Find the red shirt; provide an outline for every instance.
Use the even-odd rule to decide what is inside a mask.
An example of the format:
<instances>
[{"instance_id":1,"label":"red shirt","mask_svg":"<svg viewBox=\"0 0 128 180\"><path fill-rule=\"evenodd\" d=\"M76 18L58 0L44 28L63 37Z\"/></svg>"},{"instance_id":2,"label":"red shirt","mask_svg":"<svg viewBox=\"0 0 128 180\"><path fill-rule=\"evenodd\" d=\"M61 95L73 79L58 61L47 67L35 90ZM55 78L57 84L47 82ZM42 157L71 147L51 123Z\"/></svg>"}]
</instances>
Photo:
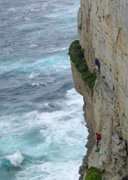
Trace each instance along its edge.
<instances>
[{"instance_id":1,"label":"red shirt","mask_svg":"<svg viewBox=\"0 0 128 180\"><path fill-rule=\"evenodd\" d=\"M96 135L96 141L99 141L99 137L100 136Z\"/></svg>"},{"instance_id":2,"label":"red shirt","mask_svg":"<svg viewBox=\"0 0 128 180\"><path fill-rule=\"evenodd\" d=\"M101 139L101 135L99 134L97 135L96 136L96 141L100 141Z\"/></svg>"}]
</instances>

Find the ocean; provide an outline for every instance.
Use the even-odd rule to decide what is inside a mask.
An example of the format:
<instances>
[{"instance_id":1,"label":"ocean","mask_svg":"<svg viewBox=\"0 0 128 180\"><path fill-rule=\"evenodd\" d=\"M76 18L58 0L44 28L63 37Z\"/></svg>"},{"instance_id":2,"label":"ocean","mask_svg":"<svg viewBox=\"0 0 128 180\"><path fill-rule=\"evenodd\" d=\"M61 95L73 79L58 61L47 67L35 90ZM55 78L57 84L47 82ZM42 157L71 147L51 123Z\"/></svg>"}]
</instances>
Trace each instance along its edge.
<instances>
[{"instance_id":1,"label":"ocean","mask_svg":"<svg viewBox=\"0 0 128 180\"><path fill-rule=\"evenodd\" d=\"M83 105L83 98L75 91L72 76L70 62L68 54L68 50L70 43L74 40L78 39L77 30L77 11L79 7L79 0L64 0L66 1L58 0L0 0L0 180L78 180L79 176L78 172L79 167L82 163L82 159L86 152L85 146L88 133L85 124L82 107Z\"/></svg>"}]
</instances>

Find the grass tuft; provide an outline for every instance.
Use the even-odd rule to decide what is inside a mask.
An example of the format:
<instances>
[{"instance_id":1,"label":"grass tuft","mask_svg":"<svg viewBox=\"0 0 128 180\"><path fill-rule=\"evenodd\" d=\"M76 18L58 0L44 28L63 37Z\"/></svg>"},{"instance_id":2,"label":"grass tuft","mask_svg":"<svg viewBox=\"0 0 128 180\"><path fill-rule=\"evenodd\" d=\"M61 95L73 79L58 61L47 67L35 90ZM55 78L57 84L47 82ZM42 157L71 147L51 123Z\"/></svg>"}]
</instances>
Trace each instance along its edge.
<instances>
[{"instance_id":1,"label":"grass tuft","mask_svg":"<svg viewBox=\"0 0 128 180\"><path fill-rule=\"evenodd\" d=\"M98 169L94 167L93 167L89 168L89 169L85 178L85 180L102 180L101 171Z\"/></svg>"}]
</instances>

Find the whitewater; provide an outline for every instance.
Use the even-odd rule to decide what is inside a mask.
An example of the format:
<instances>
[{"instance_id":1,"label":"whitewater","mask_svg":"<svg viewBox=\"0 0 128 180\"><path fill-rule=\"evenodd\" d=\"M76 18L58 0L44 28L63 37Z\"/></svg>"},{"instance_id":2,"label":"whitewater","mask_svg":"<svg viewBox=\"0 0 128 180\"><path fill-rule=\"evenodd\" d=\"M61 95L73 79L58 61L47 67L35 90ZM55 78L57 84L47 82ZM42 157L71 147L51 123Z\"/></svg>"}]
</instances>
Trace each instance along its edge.
<instances>
[{"instance_id":1,"label":"whitewater","mask_svg":"<svg viewBox=\"0 0 128 180\"><path fill-rule=\"evenodd\" d=\"M82 163L82 159L86 152L85 146L88 133L85 124L82 107L83 105L83 98L76 92L74 88L68 52L68 47L72 41L78 39L77 32L77 12L79 5L79 0L64 0L66 1L58 0L11 0L0 0L0 87L0 180L78 180L79 176L78 172L79 168Z\"/></svg>"}]
</instances>

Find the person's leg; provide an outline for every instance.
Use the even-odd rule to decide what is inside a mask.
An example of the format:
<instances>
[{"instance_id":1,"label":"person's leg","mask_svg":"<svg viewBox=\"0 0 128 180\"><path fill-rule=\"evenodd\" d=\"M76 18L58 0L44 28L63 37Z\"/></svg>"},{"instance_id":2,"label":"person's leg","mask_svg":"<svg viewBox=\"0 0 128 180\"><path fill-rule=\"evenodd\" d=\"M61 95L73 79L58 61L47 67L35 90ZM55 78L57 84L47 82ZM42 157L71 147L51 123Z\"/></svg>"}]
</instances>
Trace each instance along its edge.
<instances>
[{"instance_id":1,"label":"person's leg","mask_svg":"<svg viewBox=\"0 0 128 180\"><path fill-rule=\"evenodd\" d=\"M96 141L96 144L98 150L98 141Z\"/></svg>"},{"instance_id":2,"label":"person's leg","mask_svg":"<svg viewBox=\"0 0 128 180\"><path fill-rule=\"evenodd\" d=\"M95 65L95 68L98 72L98 65Z\"/></svg>"},{"instance_id":3,"label":"person's leg","mask_svg":"<svg viewBox=\"0 0 128 180\"><path fill-rule=\"evenodd\" d=\"M98 64L98 71L100 71L100 64Z\"/></svg>"}]
</instances>

